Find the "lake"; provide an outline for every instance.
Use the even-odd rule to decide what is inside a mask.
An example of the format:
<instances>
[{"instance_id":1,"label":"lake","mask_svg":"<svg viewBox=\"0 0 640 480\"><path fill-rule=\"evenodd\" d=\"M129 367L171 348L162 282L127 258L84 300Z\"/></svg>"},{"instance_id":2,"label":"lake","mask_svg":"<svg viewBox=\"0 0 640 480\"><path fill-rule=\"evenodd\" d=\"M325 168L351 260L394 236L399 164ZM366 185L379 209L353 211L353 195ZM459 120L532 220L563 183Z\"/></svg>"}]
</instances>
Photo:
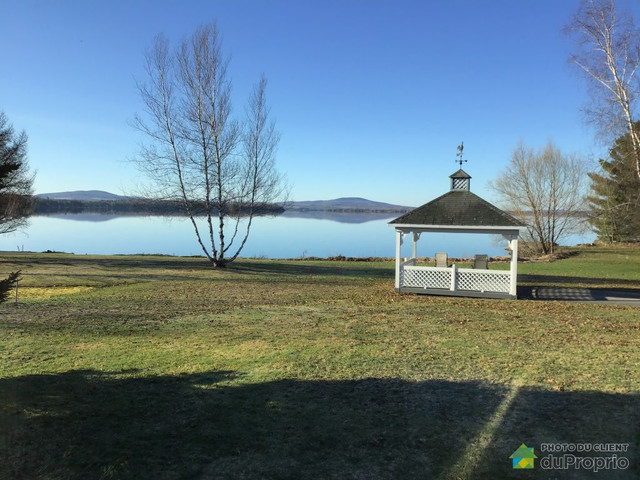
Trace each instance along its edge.
<instances>
[{"instance_id":1,"label":"lake","mask_svg":"<svg viewBox=\"0 0 640 480\"><path fill-rule=\"evenodd\" d=\"M0 251L55 251L79 254L163 254L185 256L202 254L190 222L181 217L85 215L34 216L26 230L0 236ZM323 257L342 255L349 257L395 257L395 237L393 229L386 224L395 217L379 217L371 215L342 215L302 218L286 215L275 217L255 217L250 235L240 257L282 258ZM504 255L506 242L499 237L486 235L425 234L418 243L418 255L433 257L436 251L446 251L450 257L471 257L475 254ZM571 236L565 243L569 245L594 241L595 236L591 233L580 236ZM411 241L406 241L401 256L411 256Z\"/></svg>"}]
</instances>

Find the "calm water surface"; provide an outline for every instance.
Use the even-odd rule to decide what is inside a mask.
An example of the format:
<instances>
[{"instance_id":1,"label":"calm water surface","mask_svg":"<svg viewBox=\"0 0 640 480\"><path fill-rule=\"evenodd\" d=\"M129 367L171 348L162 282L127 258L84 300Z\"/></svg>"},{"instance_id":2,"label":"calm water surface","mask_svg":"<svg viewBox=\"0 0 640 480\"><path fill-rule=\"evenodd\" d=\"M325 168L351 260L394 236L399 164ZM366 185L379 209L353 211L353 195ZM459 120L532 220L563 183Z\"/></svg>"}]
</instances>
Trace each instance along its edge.
<instances>
[{"instance_id":1,"label":"calm water surface","mask_svg":"<svg viewBox=\"0 0 640 480\"><path fill-rule=\"evenodd\" d=\"M33 217L27 230L0 236L0 251L44 251L48 250L81 254L138 254L201 255L191 223L185 218L90 215L65 215L52 217ZM304 218L284 216L255 218L249 239L241 253L241 257L294 258L315 256L322 257L341 255L355 257L393 257L395 253L395 231L386 224L394 217L386 218L344 215L337 218ZM497 236L472 234L461 235L441 234L423 234L418 244L418 256L432 256L438 251L445 251L452 257L470 257L477 253L485 253L492 256L505 254L506 241ZM567 244L590 242L594 238L593 234L570 237ZM403 247L402 256L411 256L411 241L406 241ZM202 232L206 232L205 223L201 222ZM226 256L236 252L232 247Z\"/></svg>"}]
</instances>

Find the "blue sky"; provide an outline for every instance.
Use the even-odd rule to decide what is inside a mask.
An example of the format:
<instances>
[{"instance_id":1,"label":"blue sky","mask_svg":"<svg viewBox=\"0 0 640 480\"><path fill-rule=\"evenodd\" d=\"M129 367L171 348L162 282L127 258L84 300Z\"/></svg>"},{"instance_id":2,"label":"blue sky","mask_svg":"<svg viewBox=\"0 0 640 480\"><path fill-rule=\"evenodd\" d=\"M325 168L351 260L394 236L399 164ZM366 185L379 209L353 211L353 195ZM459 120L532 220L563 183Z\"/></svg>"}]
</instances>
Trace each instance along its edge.
<instances>
[{"instance_id":1,"label":"blue sky","mask_svg":"<svg viewBox=\"0 0 640 480\"><path fill-rule=\"evenodd\" d=\"M252 86L263 72L269 80L268 95L281 137L277 163L293 185L292 200L311 200L353 196L417 206L448 190L448 175L455 171L456 147L463 139L473 191L492 200L486 184L504 169L518 140L538 148L551 139L565 152L578 152L591 161L604 153L604 146L594 141L594 132L584 124L581 109L587 97L584 81L567 62L571 44L561 31L577 8L578 0L430 0L414 1L380 0L328 0L88 1L0 0L3 22L0 39L3 49L0 65L0 106L14 126L29 134L29 161L37 172L36 193L88 189L131 194L140 176L127 160L137 155L140 136L128 123L141 108L135 80L144 80L143 55L157 33L164 32L174 44L202 24L216 20L231 58L235 111L241 114ZM638 18L640 5L628 1L620 3L632 6Z\"/></svg>"}]
</instances>

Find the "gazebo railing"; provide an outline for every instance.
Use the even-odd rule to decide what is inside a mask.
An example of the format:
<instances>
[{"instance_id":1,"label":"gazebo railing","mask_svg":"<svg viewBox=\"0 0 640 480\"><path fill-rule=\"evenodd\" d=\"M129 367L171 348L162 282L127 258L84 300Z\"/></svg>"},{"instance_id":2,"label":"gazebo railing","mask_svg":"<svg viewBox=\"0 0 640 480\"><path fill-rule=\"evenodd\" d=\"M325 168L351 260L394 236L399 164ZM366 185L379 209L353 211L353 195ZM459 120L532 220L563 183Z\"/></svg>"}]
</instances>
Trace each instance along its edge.
<instances>
[{"instance_id":1,"label":"gazebo railing","mask_svg":"<svg viewBox=\"0 0 640 480\"><path fill-rule=\"evenodd\" d=\"M461 268L457 268L454 264L451 268L415 266L415 259L412 258L400 264L400 288L415 288L455 291L472 291L492 293L509 294L510 290L510 271Z\"/></svg>"}]
</instances>

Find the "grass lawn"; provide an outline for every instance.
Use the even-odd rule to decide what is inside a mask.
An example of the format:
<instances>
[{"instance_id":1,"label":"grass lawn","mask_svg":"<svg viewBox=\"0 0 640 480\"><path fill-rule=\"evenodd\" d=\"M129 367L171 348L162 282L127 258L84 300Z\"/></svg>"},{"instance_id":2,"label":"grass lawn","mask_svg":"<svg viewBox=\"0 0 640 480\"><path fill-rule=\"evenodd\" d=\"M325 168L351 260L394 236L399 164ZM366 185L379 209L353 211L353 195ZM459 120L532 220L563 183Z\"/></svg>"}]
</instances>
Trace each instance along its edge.
<instances>
[{"instance_id":1,"label":"grass lawn","mask_svg":"<svg viewBox=\"0 0 640 480\"><path fill-rule=\"evenodd\" d=\"M0 305L0 479L92 479L97 478L214 479L583 478L639 478L640 470L640 310L633 307L519 300L515 301L402 295L393 292L393 263L262 260L237 260L226 270L212 270L203 259L154 256L90 256L16 253L2 255L0 275L21 268L20 301ZM520 283L640 289L640 249L582 248L575 255L553 263L521 264ZM594 473L588 470L543 470L537 462L533 473L512 469L509 456L524 442L542 459L541 443L628 443L628 468ZM591 451L577 456L612 456Z\"/></svg>"}]
</instances>

